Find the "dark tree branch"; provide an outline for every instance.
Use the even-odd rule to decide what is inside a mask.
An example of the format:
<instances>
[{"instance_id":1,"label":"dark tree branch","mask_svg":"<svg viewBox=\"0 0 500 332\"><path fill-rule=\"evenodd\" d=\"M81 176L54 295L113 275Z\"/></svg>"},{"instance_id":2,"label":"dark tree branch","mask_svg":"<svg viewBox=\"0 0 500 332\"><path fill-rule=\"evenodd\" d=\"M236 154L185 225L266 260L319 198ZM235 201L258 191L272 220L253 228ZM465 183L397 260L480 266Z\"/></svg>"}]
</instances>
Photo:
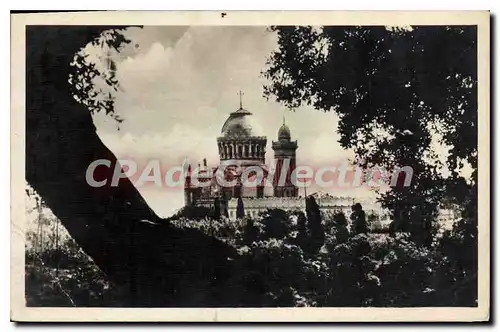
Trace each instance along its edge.
<instances>
[{"instance_id":1,"label":"dark tree branch","mask_svg":"<svg viewBox=\"0 0 500 332\"><path fill-rule=\"evenodd\" d=\"M179 230L162 221L150 208L137 190L128 179L122 179L117 187L105 186L98 189L88 185L85 178L86 169L91 162L97 159L109 159L113 165L109 168L99 169L99 177L110 179L116 160L115 156L102 142L96 133L89 110L71 96L68 81L71 62L75 53L109 27L90 26L82 27L37 27L27 27L26 146L26 179L82 248L113 281L129 290L129 305L150 306L199 306L224 305L218 294L220 283L224 282L230 271L228 258L235 255L229 248L213 238L193 230Z\"/></svg>"}]
</instances>

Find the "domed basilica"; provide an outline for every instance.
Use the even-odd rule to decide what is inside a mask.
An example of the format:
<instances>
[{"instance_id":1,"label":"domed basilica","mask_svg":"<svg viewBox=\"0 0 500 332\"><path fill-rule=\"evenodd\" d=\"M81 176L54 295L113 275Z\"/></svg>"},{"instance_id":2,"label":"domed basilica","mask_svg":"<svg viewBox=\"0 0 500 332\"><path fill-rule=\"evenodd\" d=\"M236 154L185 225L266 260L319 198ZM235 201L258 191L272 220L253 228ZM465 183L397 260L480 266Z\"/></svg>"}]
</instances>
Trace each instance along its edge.
<instances>
[{"instance_id":1,"label":"domed basilica","mask_svg":"<svg viewBox=\"0 0 500 332\"><path fill-rule=\"evenodd\" d=\"M238 198L243 199L245 215L254 216L268 208L279 208L287 210L305 209L305 199L299 195L299 189L292 180L293 171L296 167L296 154L298 147L297 141L292 140L291 131L283 118L283 123L277 132L277 141L272 141L271 146L274 153L274 162L271 169L265 164L267 143L267 138L251 112L243 108L240 92L240 109L230 113L221 130L221 135L217 139L220 163L217 167L208 167L205 158L202 165L198 166L196 182L190 166L186 175L184 191L185 206L201 206L213 208L214 202L218 200L231 219L235 219L237 202ZM316 198L322 209L332 209L349 210L353 199L329 196Z\"/></svg>"}]
</instances>

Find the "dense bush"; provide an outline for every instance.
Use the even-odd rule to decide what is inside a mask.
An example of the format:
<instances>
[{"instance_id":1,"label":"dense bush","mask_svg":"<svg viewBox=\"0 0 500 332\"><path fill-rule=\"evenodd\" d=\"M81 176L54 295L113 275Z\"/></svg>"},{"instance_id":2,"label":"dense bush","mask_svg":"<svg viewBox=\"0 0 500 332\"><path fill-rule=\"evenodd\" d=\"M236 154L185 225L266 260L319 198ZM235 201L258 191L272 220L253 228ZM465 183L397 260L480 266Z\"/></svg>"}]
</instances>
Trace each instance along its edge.
<instances>
[{"instance_id":1,"label":"dense bush","mask_svg":"<svg viewBox=\"0 0 500 332\"><path fill-rule=\"evenodd\" d=\"M408 233L365 233L357 234L360 230L351 230L346 216L341 213L319 214L312 212L293 211L289 212L277 209L270 209L254 218L244 217L234 221L225 218L213 219L208 217L191 219L181 215L169 221L178 228L194 228L220 239L234 247L238 253L231 276L224 286L224 302L242 306L380 306L384 307L419 306L476 306L476 289L474 249L477 245L473 227L461 221L452 230L446 232L429 247L415 244ZM56 248L47 245L41 252L31 248L27 250L26 283L28 305L74 306L124 306L128 304L126 294L107 281L106 277L69 237ZM191 209L189 215L196 215L199 211Z\"/></svg>"},{"instance_id":2,"label":"dense bush","mask_svg":"<svg viewBox=\"0 0 500 332\"><path fill-rule=\"evenodd\" d=\"M409 233L398 233L391 235L385 232L355 234L356 230L350 230L346 216L341 213L323 215L322 228L324 235L324 243L318 251L314 238L322 238L315 229L307 226L310 222L302 211L288 212L273 208L252 219L244 218L235 222L225 219L218 221L205 220L201 221L182 220L176 222L204 231L213 230L209 233L227 242L229 232L232 236L230 242L240 253L235 275L228 286L233 289L230 293L236 303L249 306L383 306L387 307L416 306L476 306L476 296L468 296L466 302L458 292L464 292L459 287L453 292L455 282L463 279L463 268L456 267L465 259L456 256L458 247L477 245L473 240L460 235L456 229L447 232L430 247L416 244ZM470 271L473 264L467 260ZM477 287L472 281L468 286ZM467 257L475 257L472 252Z\"/></svg>"},{"instance_id":3,"label":"dense bush","mask_svg":"<svg viewBox=\"0 0 500 332\"><path fill-rule=\"evenodd\" d=\"M128 302L126 293L108 281L105 274L101 271L97 267L70 237L57 248L47 246L41 253L33 247L26 249L25 285L26 285L26 306L55 306L59 307L72 306L125 306Z\"/></svg>"}]
</instances>

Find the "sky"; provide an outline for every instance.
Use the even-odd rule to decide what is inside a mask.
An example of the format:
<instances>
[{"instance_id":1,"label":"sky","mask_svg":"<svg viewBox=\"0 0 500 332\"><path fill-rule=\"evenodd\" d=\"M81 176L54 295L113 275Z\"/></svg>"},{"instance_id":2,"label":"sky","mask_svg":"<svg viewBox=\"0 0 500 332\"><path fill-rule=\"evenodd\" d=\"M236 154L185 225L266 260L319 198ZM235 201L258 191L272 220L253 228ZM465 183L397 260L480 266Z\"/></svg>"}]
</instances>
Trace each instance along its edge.
<instances>
[{"instance_id":1,"label":"sky","mask_svg":"<svg viewBox=\"0 0 500 332\"><path fill-rule=\"evenodd\" d=\"M243 107L252 113L268 140L266 156L269 162L273 155L270 142L277 139L277 132L284 118L291 131L292 139L298 141L297 164L315 167L339 163L354 156L353 152L341 148L337 131L338 117L333 113L324 113L305 106L292 112L273 100L266 100L263 96L263 90L266 80L261 74L266 65L266 59L277 46L277 36L265 27L227 27L189 26L183 27L149 26L142 28L128 28L124 34L132 41L119 53L109 53L117 61L116 72L121 88L115 95L115 113L125 120L117 130L117 123L110 117L99 113L94 115L94 121L101 139L119 158L132 158L142 165L151 159L160 159L163 165L181 165L186 157L195 166L206 157L209 167L219 164L216 140L227 117L239 107L239 90L243 92ZM168 190L148 186L137 188L159 216L167 217L183 206L183 190ZM373 196L372 192L365 189L343 189L343 192L331 192L338 196ZM85 50L90 54L102 56L102 51L89 48Z\"/></svg>"},{"instance_id":2,"label":"sky","mask_svg":"<svg viewBox=\"0 0 500 332\"><path fill-rule=\"evenodd\" d=\"M291 111L273 100L266 100L263 96L263 86L268 83L261 73L266 67L266 60L277 46L277 36L265 27L225 26L147 26L143 28L128 28L123 34L132 41L119 52L112 52L89 44L83 50L88 60L102 69L105 65L105 57L112 57L116 64L116 75L120 84L119 90L113 93L115 100L115 113L125 121L120 124L103 112L92 115L99 137L118 159L131 159L139 165L138 174L150 160L159 160L163 171L172 166L180 167L187 159L193 167L207 159L208 166L216 167L219 161L216 140L225 121L231 113L238 109L240 101L239 92L243 91L242 102L244 108L252 112L261 133L267 137L266 164L271 165L273 157L271 142L277 139L277 132L284 118L291 131L292 140L298 140L297 166L309 166L316 170L321 167L339 166L355 159L353 151L344 149L339 145L338 118L334 112L325 113L306 106ZM182 185L176 188L156 187L150 184L136 187L152 209L161 217L169 217L184 205ZM321 191L337 196L348 196L369 204L374 204L378 192L365 186L356 188L335 186L326 188L313 185L306 190L308 194ZM437 155L439 160L426 160L432 164L446 161L449 147L440 143L440 133L439 128L433 130L431 148ZM111 93L109 86L96 80L95 87ZM469 178L472 170L467 163L461 171L464 177ZM445 166L439 166L444 177L449 173Z\"/></svg>"},{"instance_id":3,"label":"sky","mask_svg":"<svg viewBox=\"0 0 500 332\"><path fill-rule=\"evenodd\" d=\"M209 166L218 166L218 157L216 139L220 134L221 128L230 113L239 108L239 91L243 92L243 107L252 112L255 120L268 140L266 157L269 165L273 156L271 141L277 139L277 132L284 118L291 131L292 139L298 141L297 165L307 165L316 169L323 166L335 166L354 159L353 151L343 149L338 142L338 118L334 112L325 113L306 106L291 111L272 99L266 100L263 96L263 86L268 83L261 73L266 67L266 60L277 46L277 36L265 27L247 26L147 26L143 28L129 28L123 33L132 41L122 51L109 53L88 45L84 50L92 61L102 65L104 55L112 56L116 62L116 74L121 87L115 94L115 113L124 120L118 130L116 121L110 117L99 113L93 115L98 134L106 145L114 152L118 159L133 159L140 165L145 165L151 159L159 159L163 167L180 166L187 158L192 165L196 165L206 158ZM153 209L162 217L169 216L183 206L183 193L181 189L176 190L148 186L137 188ZM309 188L308 193L320 190L338 196L349 196L372 200L376 197L376 192L367 188L337 188ZM442 161L446 160L448 148L439 143L439 132L433 135L432 148ZM466 167L464 177L471 173L471 169ZM442 175L447 176L448 170L443 168Z\"/></svg>"},{"instance_id":4,"label":"sky","mask_svg":"<svg viewBox=\"0 0 500 332\"><path fill-rule=\"evenodd\" d=\"M132 159L142 166L151 160L160 160L164 168L181 165L187 158L192 165L196 165L206 158L209 166L218 166L218 154L216 140L227 117L239 108L239 91L243 92L242 102L245 109L251 111L262 132L267 138L266 163L270 165L273 155L270 142L277 139L277 132L284 118L291 131L292 140L298 140L297 165L311 166L315 169L324 166L337 166L354 159L353 151L343 149L338 142L340 137L337 131L339 119L334 112L324 113L305 106L297 109L292 112L273 100L266 100L263 96L263 86L268 82L260 75L266 66L266 60L277 46L277 36L265 27L223 26L147 26L143 28L129 28L123 33L132 41L119 52L109 52L89 44L82 51L99 67L104 66L106 56L111 56L116 62L116 74L120 84L119 91L113 93L115 100L115 113L124 120L120 125L111 117L102 113L93 114L93 119L99 136L118 159ZM152 209L161 217L169 217L184 205L183 189L150 186L136 186ZM374 202L378 193L366 187L358 188L321 188L313 186L307 189L308 194L318 191L324 191L336 196L350 196L362 202ZM438 154L439 161L444 162L448 155L448 147L440 143L439 127L433 131L431 149ZM28 197L28 215L32 222L36 217L33 195ZM466 179L470 177L472 169L466 162L461 172ZM97 88L110 89L107 85L95 81ZM441 166L441 173L445 178L450 171ZM432 165L438 160L428 160Z\"/></svg>"}]
</instances>

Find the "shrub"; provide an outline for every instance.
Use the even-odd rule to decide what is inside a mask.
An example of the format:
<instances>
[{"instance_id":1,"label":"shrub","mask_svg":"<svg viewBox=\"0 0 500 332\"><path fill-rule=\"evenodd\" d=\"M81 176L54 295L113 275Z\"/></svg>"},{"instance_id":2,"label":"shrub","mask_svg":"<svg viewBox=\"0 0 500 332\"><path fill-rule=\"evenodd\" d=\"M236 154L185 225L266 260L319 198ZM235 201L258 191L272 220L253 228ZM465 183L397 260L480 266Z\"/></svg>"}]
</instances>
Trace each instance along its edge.
<instances>
[{"instance_id":1,"label":"shrub","mask_svg":"<svg viewBox=\"0 0 500 332\"><path fill-rule=\"evenodd\" d=\"M224 286L223 302L249 306L376 306L385 307L455 305L474 305L476 297L474 278L475 255L464 252L464 243L471 246L477 241L474 229L464 222L457 224L452 231L447 232L430 247L416 244L407 233L396 233L392 236L386 233L366 233L351 235L347 229L347 220L342 213L326 216L323 221L316 219L312 222L309 218L316 218L317 214L309 212L308 217L301 211L288 212L277 209L270 209L255 218L246 217L233 222L224 216L218 219L181 217L169 220L173 226L181 228L194 228L232 245L238 253L229 279ZM120 306L128 303L125 293L107 281L105 276L79 248L72 239L66 239L57 249L44 244L44 251L39 252L33 247L27 251L26 264L27 299L28 305L49 305ZM461 286L449 290L452 284ZM325 239L317 242L318 235Z\"/></svg>"}]
</instances>

